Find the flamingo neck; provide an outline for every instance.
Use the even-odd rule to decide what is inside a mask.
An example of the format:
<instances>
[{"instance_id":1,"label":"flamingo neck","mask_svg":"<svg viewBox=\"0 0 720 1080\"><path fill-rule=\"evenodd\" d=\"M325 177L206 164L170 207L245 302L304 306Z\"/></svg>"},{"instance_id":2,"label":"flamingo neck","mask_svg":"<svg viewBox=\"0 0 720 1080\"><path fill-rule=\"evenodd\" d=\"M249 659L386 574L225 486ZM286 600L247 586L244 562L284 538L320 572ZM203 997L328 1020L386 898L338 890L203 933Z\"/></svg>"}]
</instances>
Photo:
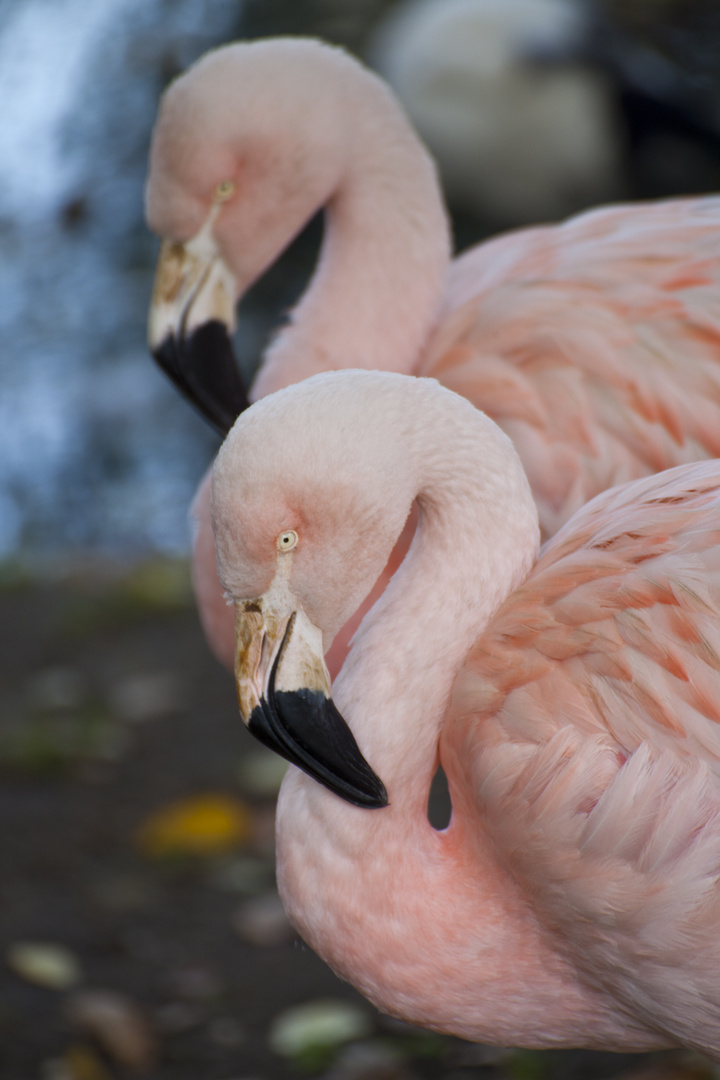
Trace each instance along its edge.
<instances>
[{"instance_id":1,"label":"flamingo neck","mask_svg":"<svg viewBox=\"0 0 720 1080\"><path fill-rule=\"evenodd\" d=\"M290 315L290 320L267 351L251 393L253 400L318 372L340 368L361 368L413 373L422 348L438 313L451 252L449 227L435 166L393 97L374 75L357 64L345 70L346 83L337 87L338 104L348 125L345 160L336 185L325 205L325 229L318 264L306 292Z\"/></svg>"},{"instance_id":2,"label":"flamingo neck","mask_svg":"<svg viewBox=\"0 0 720 1080\"><path fill-rule=\"evenodd\" d=\"M438 761L438 737L454 680L465 655L505 597L523 580L536 558L538 542L537 515L526 479L510 443L487 418L472 410L470 420L489 441L480 449L462 433L463 410L453 416L453 431L432 423L414 452L429 464L418 500L419 522L409 553L384 594L362 622L353 647L333 689L335 702L350 724L365 756L384 779L391 802L409 819L425 821L428 792Z\"/></svg>"}]
</instances>

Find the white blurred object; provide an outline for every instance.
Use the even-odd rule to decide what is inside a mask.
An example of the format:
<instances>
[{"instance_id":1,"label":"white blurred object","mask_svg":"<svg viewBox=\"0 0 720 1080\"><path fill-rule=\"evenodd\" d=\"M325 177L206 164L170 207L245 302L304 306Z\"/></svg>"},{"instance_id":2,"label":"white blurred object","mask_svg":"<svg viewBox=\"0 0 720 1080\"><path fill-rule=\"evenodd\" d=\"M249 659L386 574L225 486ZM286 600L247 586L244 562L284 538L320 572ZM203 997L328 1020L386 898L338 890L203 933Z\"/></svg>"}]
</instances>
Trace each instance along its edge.
<instances>
[{"instance_id":1,"label":"white blurred object","mask_svg":"<svg viewBox=\"0 0 720 1080\"><path fill-rule=\"evenodd\" d=\"M449 198L504 225L554 219L589 205L615 198L620 190L621 133L604 75L567 59L580 50L585 32L585 12L577 0L407 0L396 7L377 28L369 50L369 60L392 85L437 161Z\"/></svg>"}]
</instances>

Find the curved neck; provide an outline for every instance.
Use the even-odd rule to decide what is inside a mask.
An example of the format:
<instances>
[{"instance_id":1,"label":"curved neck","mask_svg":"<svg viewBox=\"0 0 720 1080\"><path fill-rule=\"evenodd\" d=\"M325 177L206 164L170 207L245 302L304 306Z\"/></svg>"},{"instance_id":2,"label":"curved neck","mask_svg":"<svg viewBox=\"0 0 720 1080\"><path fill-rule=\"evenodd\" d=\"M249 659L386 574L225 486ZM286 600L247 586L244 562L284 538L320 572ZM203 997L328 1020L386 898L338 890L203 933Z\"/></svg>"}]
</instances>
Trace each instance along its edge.
<instances>
[{"instance_id":1,"label":"curved neck","mask_svg":"<svg viewBox=\"0 0 720 1080\"><path fill-rule=\"evenodd\" d=\"M422 426L413 421L407 459L422 462L418 527L408 555L380 600L365 618L334 689L334 697L366 757L387 785L390 806L375 812L349 806L303 774L291 768L280 792L277 833L278 882L288 912L308 942L340 973L384 1009L470 1037L517 1034L516 1021L502 1001L516 947L537 949L537 928L531 915L517 915L515 895L508 901L488 853L487 864L463 869L464 857L451 833L435 833L426 817L428 791L437 763L439 732L453 680L469 646L505 596L528 573L538 546L537 514L524 474L509 440L485 416L458 397L448 417L427 416ZM468 947L483 962L486 995L496 1003L485 1010L475 971L448 969L446 934L467 935ZM440 975L454 981L455 991L471 1006L466 1028L451 1014L457 1003L448 996L447 1006L428 990ZM443 922L426 926L427 915L443 910ZM562 980L556 971L551 976L554 1003Z\"/></svg>"},{"instance_id":2,"label":"curved neck","mask_svg":"<svg viewBox=\"0 0 720 1080\"><path fill-rule=\"evenodd\" d=\"M408 457L425 462L425 480L418 496L419 522L409 553L384 594L362 622L353 647L332 691L336 704L352 728L364 755L384 780L391 804L402 804L404 814L424 816L430 784L436 768L439 734L453 682L466 654L504 598L525 578L536 557L538 545L537 515L527 481L512 446L491 421L463 403L446 425L432 420L416 433L417 445L408 447Z\"/></svg>"},{"instance_id":3,"label":"curved neck","mask_svg":"<svg viewBox=\"0 0 720 1080\"><path fill-rule=\"evenodd\" d=\"M337 93L337 107L347 128L345 164L338 183L326 203L325 230L317 268L287 327L280 332L266 353L251 393L253 400L320 371L342 368L362 368L412 373L438 312L451 250L449 227L435 166L398 105L382 82L360 65L348 65L345 84L326 88L329 94Z\"/></svg>"}]
</instances>

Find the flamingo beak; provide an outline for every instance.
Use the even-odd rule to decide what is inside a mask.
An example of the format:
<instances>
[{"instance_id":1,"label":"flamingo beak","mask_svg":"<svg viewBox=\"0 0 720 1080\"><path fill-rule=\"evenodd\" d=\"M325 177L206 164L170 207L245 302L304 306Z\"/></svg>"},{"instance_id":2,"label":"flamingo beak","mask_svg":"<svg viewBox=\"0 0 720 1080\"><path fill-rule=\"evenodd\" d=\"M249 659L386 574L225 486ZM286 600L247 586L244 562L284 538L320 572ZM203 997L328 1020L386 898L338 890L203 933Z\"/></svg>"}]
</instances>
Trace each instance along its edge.
<instances>
[{"instance_id":1,"label":"flamingo beak","mask_svg":"<svg viewBox=\"0 0 720 1080\"><path fill-rule=\"evenodd\" d=\"M163 241L158 259L149 314L148 335L150 349L156 361L181 392L222 435L227 434L237 417L249 405L236 363L230 336L235 327L234 304L235 280L219 254L210 231L212 220L208 220L198 234L186 243Z\"/></svg>"},{"instance_id":2,"label":"flamingo beak","mask_svg":"<svg viewBox=\"0 0 720 1080\"><path fill-rule=\"evenodd\" d=\"M329 675L323 659L322 635L299 606L289 614L278 615L267 602L269 593L258 600L236 603L236 638L235 675L241 716L249 731L260 741L348 802L364 808L380 808L388 804L386 788L362 755L349 727L332 701Z\"/></svg>"}]
</instances>

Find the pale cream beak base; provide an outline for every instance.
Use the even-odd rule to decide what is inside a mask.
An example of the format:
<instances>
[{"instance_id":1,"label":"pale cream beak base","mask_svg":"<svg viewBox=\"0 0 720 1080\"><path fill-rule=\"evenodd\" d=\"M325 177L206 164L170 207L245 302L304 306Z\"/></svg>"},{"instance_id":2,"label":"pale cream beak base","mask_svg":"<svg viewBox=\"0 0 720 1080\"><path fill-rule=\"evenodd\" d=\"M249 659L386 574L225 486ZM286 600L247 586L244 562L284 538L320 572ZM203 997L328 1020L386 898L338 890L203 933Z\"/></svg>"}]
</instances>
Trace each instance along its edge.
<instances>
[{"instance_id":1,"label":"pale cream beak base","mask_svg":"<svg viewBox=\"0 0 720 1080\"><path fill-rule=\"evenodd\" d=\"M154 281L148 323L148 339L151 351L156 353L168 336L176 339L186 338L200 326L212 320L222 322L231 334L235 327L235 308L236 280L221 257L211 231L218 208L214 207L203 227L192 239L184 243L165 240L161 244Z\"/></svg>"},{"instance_id":2,"label":"pale cream beak base","mask_svg":"<svg viewBox=\"0 0 720 1080\"><path fill-rule=\"evenodd\" d=\"M330 697L330 678L323 657L322 633L309 619L293 596L287 584L291 562L280 555L278 570L270 589L259 599L236 602L236 633L235 676L241 716L249 731L262 742L330 790L352 804L366 808L382 808L389 800L384 785L364 758L349 727Z\"/></svg>"},{"instance_id":3,"label":"pale cream beak base","mask_svg":"<svg viewBox=\"0 0 720 1080\"><path fill-rule=\"evenodd\" d=\"M242 719L247 724L253 711L270 692L271 674L273 692L291 692L303 689L318 692L329 698L331 693L331 681L323 657L321 632L313 625L299 606L293 612L278 612L269 593L257 600L240 602L235 605L236 646L234 667L239 706Z\"/></svg>"}]
</instances>

